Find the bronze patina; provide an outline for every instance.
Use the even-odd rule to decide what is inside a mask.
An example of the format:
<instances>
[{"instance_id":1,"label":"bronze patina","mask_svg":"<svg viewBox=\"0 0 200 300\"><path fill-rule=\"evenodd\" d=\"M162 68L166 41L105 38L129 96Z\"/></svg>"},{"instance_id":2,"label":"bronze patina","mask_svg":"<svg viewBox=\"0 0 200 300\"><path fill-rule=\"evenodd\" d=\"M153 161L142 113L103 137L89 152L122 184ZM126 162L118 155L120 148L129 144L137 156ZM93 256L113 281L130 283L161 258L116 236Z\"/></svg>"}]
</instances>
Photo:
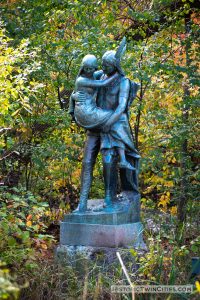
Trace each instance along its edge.
<instances>
[{"instance_id":1,"label":"bronze patina","mask_svg":"<svg viewBox=\"0 0 200 300\"><path fill-rule=\"evenodd\" d=\"M125 50L126 42L125 37L116 51L107 51L102 58L102 71L97 71L97 60L95 56L91 55L86 55L83 60L75 85L75 91L71 96L69 112L75 117L76 122L87 130L87 138L85 144L82 167L80 201L78 211L84 213L87 209L87 201L92 181L93 171L97 155L101 151L103 159L103 171L105 190L105 208L111 211L115 209L113 205L116 199L116 195L118 176L118 165L120 170L120 180L121 190L138 194L138 174L139 160L140 156L135 148L132 134L129 122L129 107L138 90L138 85L126 78L120 64L121 56ZM118 157L121 159L118 164Z\"/></svg>"}]
</instances>

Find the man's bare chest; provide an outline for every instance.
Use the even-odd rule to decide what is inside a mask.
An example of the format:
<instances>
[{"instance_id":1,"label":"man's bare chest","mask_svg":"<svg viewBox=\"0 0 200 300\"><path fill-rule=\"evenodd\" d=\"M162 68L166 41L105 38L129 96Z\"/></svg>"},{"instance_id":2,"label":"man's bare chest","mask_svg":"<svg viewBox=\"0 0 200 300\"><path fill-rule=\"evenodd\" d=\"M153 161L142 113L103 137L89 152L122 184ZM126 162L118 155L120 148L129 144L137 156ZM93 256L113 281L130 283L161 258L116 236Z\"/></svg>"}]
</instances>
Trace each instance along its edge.
<instances>
[{"instance_id":1,"label":"man's bare chest","mask_svg":"<svg viewBox=\"0 0 200 300\"><path fill-rule=\"evenodd\" d=\"M104 98L106 105L107 108L114 109L118 106L119 100L119 92L120 90L119 85L115 85L117 86L110 86L106 88L105 89L104 94Z\"/></svg>"}]
</instances>

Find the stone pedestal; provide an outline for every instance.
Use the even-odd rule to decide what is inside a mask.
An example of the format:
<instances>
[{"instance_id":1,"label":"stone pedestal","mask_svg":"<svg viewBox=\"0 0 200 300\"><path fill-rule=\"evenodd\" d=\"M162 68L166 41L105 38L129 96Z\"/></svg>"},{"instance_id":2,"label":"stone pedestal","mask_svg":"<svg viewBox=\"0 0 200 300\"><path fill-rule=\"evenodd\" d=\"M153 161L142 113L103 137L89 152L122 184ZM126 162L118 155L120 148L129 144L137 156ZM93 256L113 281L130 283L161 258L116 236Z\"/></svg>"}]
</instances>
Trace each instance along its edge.
<instances>
[{"instance_id":1,"label":"stone pedestal","mask_svg":"<svg viewBox=\"0 0 200 300\"><path fill-rule=\"evenodd\" d=\"M112 210L103 208L103 199L97 200L88 200L88 211L84 213L74 212L72 214L66 215L63 221L60 225L60 242L61 246L75 246L98 247L102 247L115 248L120 247L127 248L131 247L138 248L143 248L145 247L142 236L143 226L140 220L140 195L134 195L130 193L120 195L113 206Z\"/></svg>"}]
</instances>

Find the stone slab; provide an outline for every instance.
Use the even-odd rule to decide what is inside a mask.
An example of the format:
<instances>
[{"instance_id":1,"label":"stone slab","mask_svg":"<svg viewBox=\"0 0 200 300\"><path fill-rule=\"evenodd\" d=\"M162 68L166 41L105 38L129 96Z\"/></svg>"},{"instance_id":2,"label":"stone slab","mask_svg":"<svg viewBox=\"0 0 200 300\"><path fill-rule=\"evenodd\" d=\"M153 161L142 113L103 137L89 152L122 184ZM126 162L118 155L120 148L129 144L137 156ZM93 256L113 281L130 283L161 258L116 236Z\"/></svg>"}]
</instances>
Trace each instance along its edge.
<instances>
[{"instance_id":1,"label":"stone slab","mask_svg":"<svg viewBox=\"0 0 200 300\"><path fill-rule=\"evenodd\" d=\"M102 199L88 200L88 210L83 213L78 212L80 211L76 211L71 214L65 215L64 222L74 223L91 224L113 225L117 225L131 223L136 223L140 221L140 195L136 195L131 199L123 197L119 198L114 202L112 211L109 208L108 212L103 206L105 201Z\"/></svg>"},{"instance_id":2,"label":"stone slab","mask_svg":"<svg viewBox=\"0 0 200 300\"><path fill-rule=\"evenodd\" d=\"M118 247L126 247L129 245L133 247L139 247L139 245L143 243L142 234L143 230L143 226L141 222L131 223L116 225L89 224L64 222L61 222L60 227L60 244L63 245L76 246L83 245L81 246L104 247L111 247L109 248Z\"/></svg>"}]
</instances>

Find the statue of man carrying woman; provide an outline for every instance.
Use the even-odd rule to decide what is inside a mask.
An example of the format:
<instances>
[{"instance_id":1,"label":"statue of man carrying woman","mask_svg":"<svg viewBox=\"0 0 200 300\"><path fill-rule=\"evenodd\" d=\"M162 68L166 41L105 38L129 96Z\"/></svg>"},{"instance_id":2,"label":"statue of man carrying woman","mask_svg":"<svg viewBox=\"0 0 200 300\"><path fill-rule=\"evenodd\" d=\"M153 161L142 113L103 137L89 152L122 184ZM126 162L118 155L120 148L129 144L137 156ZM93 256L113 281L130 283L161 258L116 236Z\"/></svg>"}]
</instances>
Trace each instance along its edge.
<instances>
[{"instance_id":1,"label":"statue of man carrying woman","mask_svg":"<svg viewBox=\"0 0 200 300\"><path fill-rule=\"evenodd\" d=\"M92 181L93 174L93 170L98 153L101 151L103 159L103 171L105 190L105 197L104 204L106 208L112 211L114 203L116 199L117 191L118 171L117 167L119 167L120 173L121 190L131 192L138 195L138 162L140 157L134 145L133 137L129 121L129 107L137 93L138 85L126 78L121 68L120 63L121 57L125 50L126 44L126 40L124 37L117 51L107 51L102 58L102 71L97 71L97 58L93 55L87 55L83 58L81 67L75 83L75 89L71 96L70 101L69 113L73 116L78 124L87 130L87 139L85 143L84 154L82 166L81 183L80 199L78 211L84 213L87 209L87 202Z\"/></svg>"}]
</instances>

